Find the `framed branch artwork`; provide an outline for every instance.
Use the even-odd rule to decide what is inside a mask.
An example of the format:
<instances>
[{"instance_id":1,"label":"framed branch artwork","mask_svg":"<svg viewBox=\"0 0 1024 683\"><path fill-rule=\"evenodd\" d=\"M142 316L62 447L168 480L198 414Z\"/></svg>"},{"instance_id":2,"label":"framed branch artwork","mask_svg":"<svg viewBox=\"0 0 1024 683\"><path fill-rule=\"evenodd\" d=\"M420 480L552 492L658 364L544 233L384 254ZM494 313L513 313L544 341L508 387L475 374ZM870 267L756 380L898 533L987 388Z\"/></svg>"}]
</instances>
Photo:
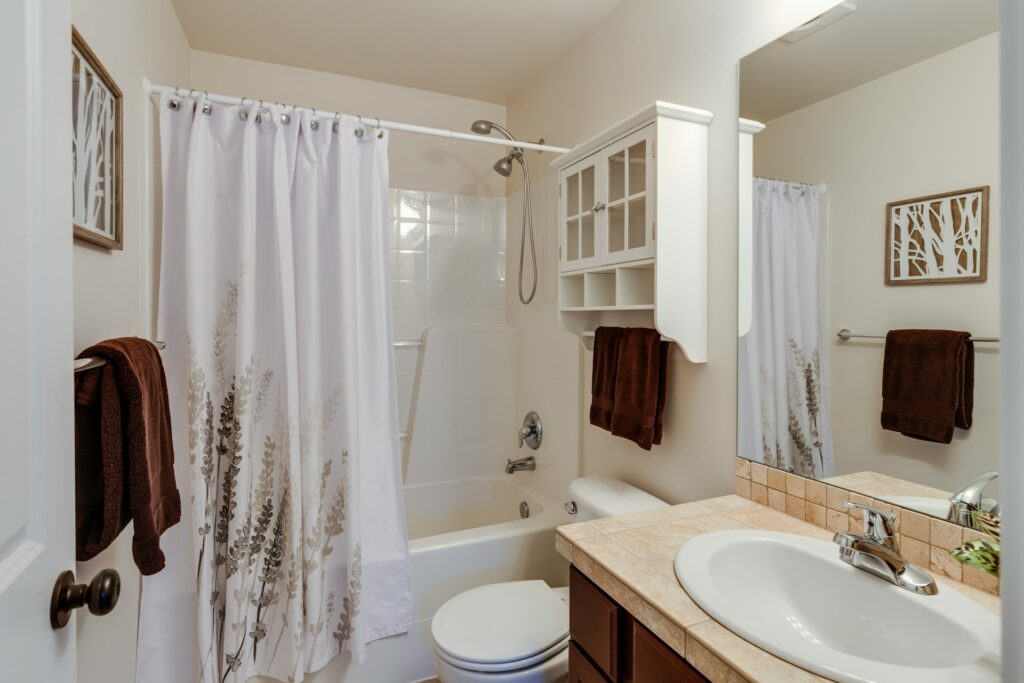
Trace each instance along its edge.
<instances>
[{"instance_id":1,"label":"framed branch artwork","mask_svg":"<svg viewBox=\"0 0 1024 683\"><path fill-rule=\"evenodd\" d=\"M73 235L77 239L111 249L122 250L123 213L122 142L122 92L77 30L72 27L72 99Z\"/></svg>"},{"instance_id":2,"label":"framed branch artwork","mask_svg":"<svg viewBox=\"0 0 1024 683\"><path fill-rule=\"evenodd\" d=\"M982 282L987 279L987 261L989 209L989 185L890 203L886 205L886 238L885 285L902 285L948 283Z\"/></svg>"}]
</instances>

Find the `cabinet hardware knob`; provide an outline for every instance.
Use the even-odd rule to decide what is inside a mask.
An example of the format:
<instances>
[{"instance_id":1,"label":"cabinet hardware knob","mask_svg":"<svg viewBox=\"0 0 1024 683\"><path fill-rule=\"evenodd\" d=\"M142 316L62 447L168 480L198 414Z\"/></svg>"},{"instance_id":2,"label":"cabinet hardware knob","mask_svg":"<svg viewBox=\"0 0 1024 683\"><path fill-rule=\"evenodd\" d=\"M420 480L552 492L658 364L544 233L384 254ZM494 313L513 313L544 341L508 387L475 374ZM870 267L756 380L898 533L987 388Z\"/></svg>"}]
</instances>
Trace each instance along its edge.
<instances>
[{"instance_id":1,"label":"cabinet hardware knob","mask_svg":"<svg viewBox=\"0 0 1024 683\"><path fill-rule=\"evenodd\" d=\"M603 202L599 202L593 206L593 211L596 213L602 211L606 208L606 206Z\"/></svg>"},{"instance_id":2,"label":"cabinet hardware knob","mask_svg":"<svg viewBox=\"0 0 1024 683\"><path fill-rule=\"evenodd\" d=\"M73 610L86 606L93 615L101 616L110 613L117 604L121 587L120 577L115 569L104 569L97 574L89 584L75 584L75 574L69 570L62 572L55 583L50 603L50 621L53 629L61 629L67 625Z\"/></svg>"}]
</instances>

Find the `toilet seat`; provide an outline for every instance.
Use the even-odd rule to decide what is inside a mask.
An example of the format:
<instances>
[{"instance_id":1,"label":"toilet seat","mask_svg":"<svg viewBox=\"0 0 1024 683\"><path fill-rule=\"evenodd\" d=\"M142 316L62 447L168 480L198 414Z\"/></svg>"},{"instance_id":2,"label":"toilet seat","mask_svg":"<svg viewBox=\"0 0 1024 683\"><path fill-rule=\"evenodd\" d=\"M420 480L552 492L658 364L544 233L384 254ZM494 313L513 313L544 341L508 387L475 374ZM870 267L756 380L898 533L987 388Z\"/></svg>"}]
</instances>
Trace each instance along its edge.
<instances>
[{"instance_id":1,"label":"toilet seat","mask_svg":"<svg viewBox=\"0 0 1024 683\"><path fill-rule=\"evenodd\" d=\"M531 667L557 656L569 646L569 623L568 606L561 596L543 581L516 581L482 586L453 597L438 610L432 621L431 630L437 656L458 669L488 673L510 672Z\"/></svg>"}]
</instances>

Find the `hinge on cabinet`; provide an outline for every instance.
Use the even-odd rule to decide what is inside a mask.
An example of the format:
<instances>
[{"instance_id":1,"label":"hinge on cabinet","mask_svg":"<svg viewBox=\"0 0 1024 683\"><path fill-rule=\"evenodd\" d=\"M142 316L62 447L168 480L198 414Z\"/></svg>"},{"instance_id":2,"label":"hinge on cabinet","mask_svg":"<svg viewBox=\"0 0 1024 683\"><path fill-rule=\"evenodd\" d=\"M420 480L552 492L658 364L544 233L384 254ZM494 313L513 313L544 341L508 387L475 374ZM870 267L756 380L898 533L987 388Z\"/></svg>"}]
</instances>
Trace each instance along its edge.
<instances>
[{"instance_id":1,"label":"hinge on cabinet","mask_svg":"<svg viewBox=\"0 0 1024 683\"><path fill-rule=\"evenodd\" d=\"M656 221L652 223L652 241L656 240L657 232L657 226Z\"/></svg>"},{"instance_id":2,"label":"hinge on cabinet","mask_svg":"<svg viewBox=\"0 0 1024 683\"><path fill-rule=\"evenodd\" d=\"M657 148L657 142L653 140L652 145L652 158L656 158Z\"/></svg>"},{"instance_id":3,"label":"hinge on cabinet","mask_svg":"<svg viewBox=\"0 0 1024 683\"><path fill-rule=\"evenodd\" d=\"M558 258L561 262L562 256L562 247L563 246L559 245L558 250Z\"/></svg>"},{"instance_id":4,"label":"hinge on cabinet","mask_svg":"<svg viewBox=\"0 0 1024 683\"><path fill-rule=\"evenodd\" d=\"M562 184L560 183L558 187L558 195L560 199L562 196Z\"/></svg>"}]
</instances>

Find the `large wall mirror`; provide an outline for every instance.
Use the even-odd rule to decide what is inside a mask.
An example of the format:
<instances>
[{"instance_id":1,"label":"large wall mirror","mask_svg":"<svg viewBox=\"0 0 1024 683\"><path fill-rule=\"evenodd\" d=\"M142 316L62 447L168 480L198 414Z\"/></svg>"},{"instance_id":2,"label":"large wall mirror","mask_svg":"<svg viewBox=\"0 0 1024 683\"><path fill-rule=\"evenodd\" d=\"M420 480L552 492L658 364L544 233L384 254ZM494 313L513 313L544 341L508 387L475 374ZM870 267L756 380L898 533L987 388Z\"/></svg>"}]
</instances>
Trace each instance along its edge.
<instances>
[{"instance_id":1,"label":"large wall mirror","mask_svg":"<svg viewBox=\"0 0 1024 683\"><path fill-rule=\"evenodd\" d=\"M854 0L832 10L744 58L740 64L741 122L739 397L738 453L744 458L946 519L957 495L986 509L998 506L999 400L999 159L998 0Z\"/></svg>"}]
</instances>

